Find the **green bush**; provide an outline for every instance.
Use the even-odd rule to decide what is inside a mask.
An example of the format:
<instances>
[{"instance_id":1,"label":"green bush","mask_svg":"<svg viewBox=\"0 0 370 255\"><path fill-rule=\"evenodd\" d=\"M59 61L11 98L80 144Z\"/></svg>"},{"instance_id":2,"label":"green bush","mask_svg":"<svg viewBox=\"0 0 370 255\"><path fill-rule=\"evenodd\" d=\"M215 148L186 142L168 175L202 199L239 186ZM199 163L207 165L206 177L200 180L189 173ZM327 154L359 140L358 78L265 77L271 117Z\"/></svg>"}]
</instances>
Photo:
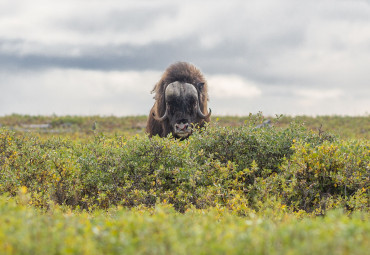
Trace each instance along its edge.
<instances>
[{"instance_id":1,"label":"green bush","mask_svg":"<svg viewBox=\"0 0 370 255\"><path fill-rule=\"evenodd\" d=\"M219 127L216 122L216 126L197 133L191 138L192 142L193 151L202 151L206 157L211 157L218 160L223 163L234 162L237 166L238 170L242 170L251 166L252 162L255 161L260 169L269 169L274 172L278 171L279 165L285 157L289 157L293 152L292 145L294 140L308 141L314 144L319 144L326 140L334 141L335 137L326 134L321 136L309 131L302 125L294 122L287 128L283 129L279 129L272 126L258 128L255 126L263 120L262 116L257 116L257 118L252 118L246 124L236 127Z\"/></svg>"},{"instance_id":2,"label":"green bush","mask_svg":"<svg viewBox=\"0 0 370 255\"><path fill-rule=\"evenodd\" d=\"M129 139L121 136L105 137L102 133L87 141L74 141L64 138L41 139L31 134L20 136L4 128L0 132L0 192L15 196L21 187L26 187L30 195L30 204L49 209L50 202L85 209L108 208L115 204L127 207L146 206L152 207L159 202L171 203L181 213L194 206L200 209L212 207L225 207L239 214L245 215L254 211L280 210L301 213L323 214L328 209L345 207L348 211L357 210L368 210L369 174L369 144L368 140L348 141L340 141L331 135L309 131L302 125L295 123L286 128L279 128L272 126L256 128L256 124L263 122L262 116L251 117L244 125L232 128L222 127L216 123L194 133L188 140L181 141L170 138L136 136Z\"/></svg>"},{"instance_id":3,"label":"green bush","mask_svg":"<svg viewBox=\"0 0 370 255\"><path fill-rule=\"evenodd\" d=\"M9 131L2 129L0 135L0 190L14 196L16 195L20 187L27 187L31 192L32 200L29 202L35 205L43 207L47 205L50 200L62 204L76 205L77 196L75 191L79 189L79 182L81 179L79 175L80 170L77 164L77 160L72 151L76 149L75 144L67 140L62 140L57 138L52 140L42 141L36 137L21 137L15 136L14 132Z\"/></svg>"},{"instance_id":4,"label":"green bush","mask_svg":"<svg viewBox=\"0 0 370 255\"><path fill-rule=\"evenodd\" d=\"M281 168L283 175L279 178L281 183L282 190L280 193L283 198L285 203L289 204L295 209L310 211L314 210L317 215L325 212L325 210L342 206L350 210L369 210L370 160L370 145L369 141L359 141L325 142L317 147L307 143L298 142L292 147L295 151L292 157L284 163Z\"/></svg>"}]
</instances>

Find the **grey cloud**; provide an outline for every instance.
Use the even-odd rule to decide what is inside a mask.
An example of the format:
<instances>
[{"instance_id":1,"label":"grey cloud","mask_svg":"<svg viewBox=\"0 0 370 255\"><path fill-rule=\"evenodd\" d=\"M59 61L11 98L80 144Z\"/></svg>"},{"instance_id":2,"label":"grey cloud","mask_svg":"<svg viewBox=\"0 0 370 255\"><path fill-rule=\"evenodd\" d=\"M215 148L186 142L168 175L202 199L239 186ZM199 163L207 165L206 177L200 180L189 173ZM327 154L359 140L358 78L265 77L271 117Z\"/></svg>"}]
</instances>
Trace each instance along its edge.
<instances>
[{"instance_id":1,"label":"grey cloud","mask_svg":"<svg viewBox=\"0 0 370 255\"><path fill-rule=\"evenodd\" d=\"M20 73L30 71L36 72L48 69L77 69L103 71L153 70L162 72L168 65L176 61L189 61L200 67L203 72L210 75L229 74L238 75L258 85L263 92L262 98L245 102L239 101L242 112L256 108L261 104L267 109L283 111L298 100L294 91L307 88L317 91L343 91L348 103L357 99L365 103L370 94L368 89L370 58L370 30L369 1L357 1L337 0L301 2L286 0L253 2L249 1L205 2L188 1L178 5L172 1L146 1L144 5L137 1L138 5L113 2L102 5L102 11L97 4L91 9L79 9L84 6L78 3L76 8L70 2L62 14L46 16L36 20L45 26L26 35L11 33L12 29L0 26L0 70ZM222 106L230 105L230 114L235 107L231 101L215 100ZM33 30L34 26L24 26L23 31ZM28 23L20 17L19 23Z\"/></svg>"},{"instance_id":2,"label":"grey cloud","mask_svg":"<svg viewBox=\"0 0 370 255\"><path fill-rule=\"evenodd\" d=\"M62 28L85 34L106 33L107 31L111 31L119 33L122 32L126 33L135 32L151 25L157 20L166 16L170 18L176 16L177 12L177 8L174 6L144 6L121 9L115 9L93 15L93 17L85 13L81 17L80 13L67 19L53 21L56 28Z\"/></svg>"},{"instance_id":3,"label":"grey cloud","mask_svg":"<svg viewBox=\"0 0 370 255\"><path fill-rule=\"evenodd\" d=\"M339 6L336 8L327 8L330 6L326 4L324 8L318 10L324 19L331 19L337 21L365 22L369 22L370 20L369 12L370 8L370 1L366 0L344 0L340 1L333 1L333 4L337 4Z\"/></svg>"},{"instance_id":4,"label":"grey cloud","mask_svg":"<svg viewBox=\"0 0 370 255\"><path fill-rule=\"evenodd\" d=\"M100 70L155 70L162 71L170 64L177 61L189 61L200 67L203 72L211 74L237 74L244 77L262 84L279 85L313 85L325 79L309 73L305 74L310 70L304 70L308 63L299 58L299 52L302 48L305 38L304 32L297 30L273 35L267 40L256 43L251 43L247 40L234 41L225 38L214 47L206 48L200 44L201 37L191 37L187 39L153 43L145 45L137 45L127 44L96 46L92 45L80 46L70 46L71 49L79 48L79 54L75 56L68 54L33 54L0 53L0 69L6 69L12 68L19 69L68 68ZM311 65L318 61L311 58ZM66 52L68 53L68 46L62 46L67 48Z\"/></svg>"},{"instance_id":5,"label":"grey cloud","mask_svg":"<svg viewBox=\"0 0 370 255\"><path fill-rule=\"evenodd\" d=\"M60 68L72 68L98 70L163 70L170 64L177 61L187 61L192 62L201 68L204 72L212 74L227 74L232 73L258 80L265 82L272 82L277 77L269 77L268 70L264 66L268 61L262 53L263 49L258 49L250 47L244 42L227 41L220 43L217 47L210 49L204 49L199 43L199 39L195 38L189 38L186 40L177 40L161 43L153 43L149 45L140 46L127 44L121 45L107 45L100 47L95 47L85 48L79 56L70 56L31 54L22 54L0 53L0 68L4 69L15 68L27 69Z\"/></svg>"}]
</instances>

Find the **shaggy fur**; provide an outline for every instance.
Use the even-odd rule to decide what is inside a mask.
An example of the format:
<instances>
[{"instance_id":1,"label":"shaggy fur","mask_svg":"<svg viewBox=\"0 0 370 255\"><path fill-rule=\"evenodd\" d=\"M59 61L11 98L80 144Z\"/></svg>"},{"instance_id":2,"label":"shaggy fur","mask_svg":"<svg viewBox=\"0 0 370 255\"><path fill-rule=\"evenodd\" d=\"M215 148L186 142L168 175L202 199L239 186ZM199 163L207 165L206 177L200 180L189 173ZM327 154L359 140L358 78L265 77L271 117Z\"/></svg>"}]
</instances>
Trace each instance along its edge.
<instances>
[{"instance_id":1,"label":"shaggy fur","mask_svg":"<svg viewBox=\"0 0 370 255\"><path fill-rule=\"evenodd\" d=\"M208 96L208 88L207 83L204 77L200 71L193 65L189 63L183 62L178 62L171 65L166 69L161 78L154 87L152 91L155 95L154 97L155 101L154 105L151 110L147 122L146 131L150 136L159 135L160 137L164 137L168 135L171 131L171 127L167 121L160 122L154 119L154 115L159 117L164 115L166 110L165 91L168 85L176 81L181 82L188 83L193 85L197 88L197 83L205 83L201 91L198 90L199 103L201 111L206 115L208 112L207 106ZM195 124L204 125L204 122L209 122L211 118L202 119L198 118Z\"/></svg>"}]
</instances>

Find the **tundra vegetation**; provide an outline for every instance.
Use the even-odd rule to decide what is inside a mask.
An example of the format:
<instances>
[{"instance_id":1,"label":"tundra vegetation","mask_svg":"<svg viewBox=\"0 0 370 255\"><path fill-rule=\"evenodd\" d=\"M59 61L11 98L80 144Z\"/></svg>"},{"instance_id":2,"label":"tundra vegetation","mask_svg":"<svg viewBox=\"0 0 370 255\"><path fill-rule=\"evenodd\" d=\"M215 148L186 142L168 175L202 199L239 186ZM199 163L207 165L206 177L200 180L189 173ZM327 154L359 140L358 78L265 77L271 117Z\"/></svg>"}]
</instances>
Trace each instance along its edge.
<instances>
[{"instance_id":1,"label":"tundra vegetation","mask_svg":"<svg viewBox=\"0 0 370 255\"><path fill-rule=\"evenodd\" d=\"M156 136L150 138L144 133L146 117L133 117L25 116L15 115L0 117L0 237L0 254L245 254L367 254L370 237L369 209L370 157L369 127L370 117L279 117L271 118L271 124L257 127L266 120L261 114L245 117L215 117L213 122L200 130L195 131L187 140L181 141L172 137L160 138Z\"/></svg>"}]
</instances>

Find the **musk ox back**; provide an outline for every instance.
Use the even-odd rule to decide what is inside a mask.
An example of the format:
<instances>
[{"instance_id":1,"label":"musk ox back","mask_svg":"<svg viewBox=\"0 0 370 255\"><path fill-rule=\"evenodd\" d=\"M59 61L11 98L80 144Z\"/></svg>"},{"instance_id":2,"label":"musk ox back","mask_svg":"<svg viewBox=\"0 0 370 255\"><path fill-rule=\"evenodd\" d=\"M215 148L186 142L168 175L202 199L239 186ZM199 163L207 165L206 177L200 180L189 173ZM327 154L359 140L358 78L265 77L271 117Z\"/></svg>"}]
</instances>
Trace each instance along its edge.
<instances>
[{"instance_id":1,"label":"musk ox back","mask_svg":"<svg viewBox=\"0 0 370 255\"><path fill-rule=\"evenodd\" d=\"M150 112L147 123L146 132L151 136L158 135L164 137L171 133L174 137L183 139L189 136L196 125L203 126L205 122L210 122L211 109L207 114L208 89L206 81L202 74L194 65L184 62L179 62L169 66L165 71L161 78L155 86L153 90L155 102Z\"/></svg>"}]
</instances>

